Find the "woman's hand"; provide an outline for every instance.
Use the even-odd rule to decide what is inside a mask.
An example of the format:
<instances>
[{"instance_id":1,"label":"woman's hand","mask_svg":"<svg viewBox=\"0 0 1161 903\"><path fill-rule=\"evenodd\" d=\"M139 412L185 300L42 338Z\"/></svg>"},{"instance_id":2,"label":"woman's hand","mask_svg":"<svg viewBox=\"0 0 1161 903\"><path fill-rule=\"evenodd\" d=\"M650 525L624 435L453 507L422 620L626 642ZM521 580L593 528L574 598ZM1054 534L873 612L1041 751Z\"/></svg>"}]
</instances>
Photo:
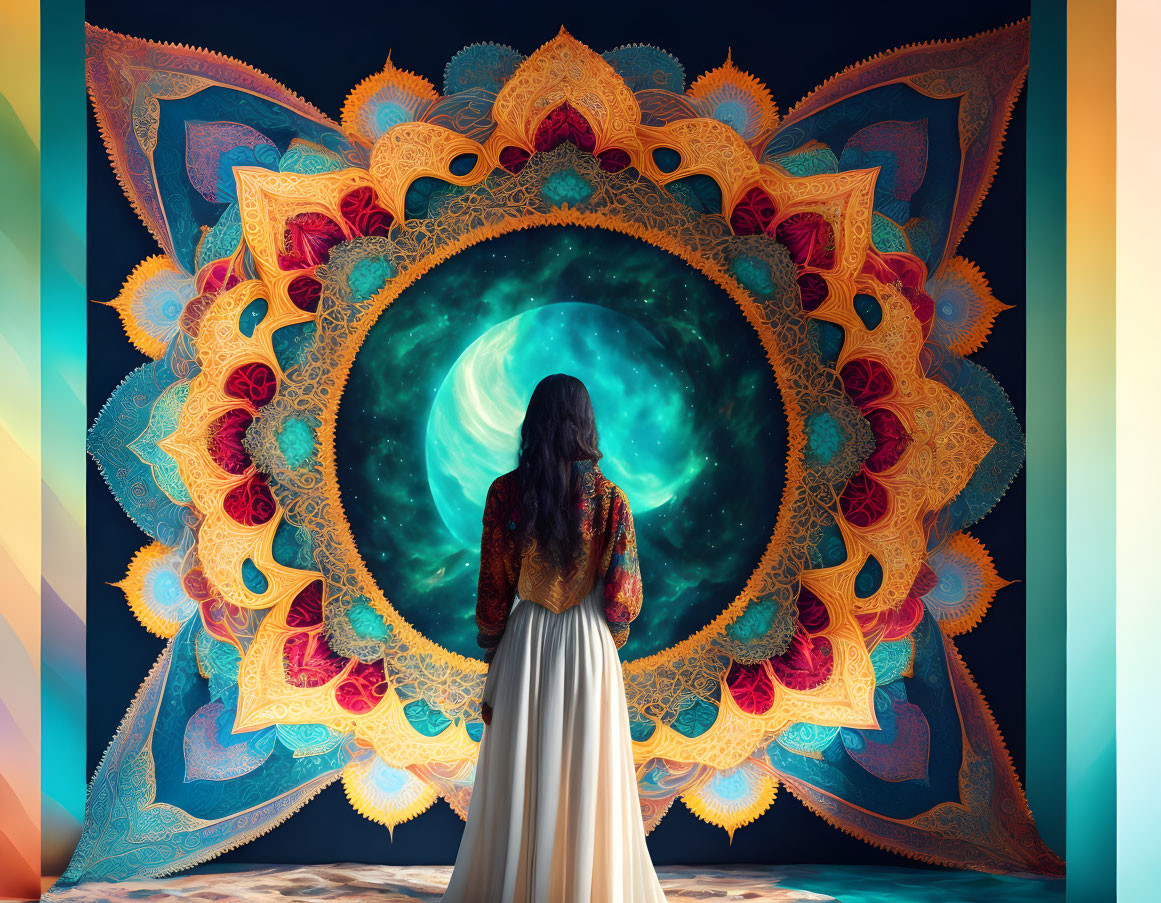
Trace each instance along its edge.
<instances>
[{"instance_id":1,"label":"woman's hand","mask_svg":"<svg viewBox=\"0 0 1161 903\"><path fill-rule=\"evenodd\" d=\"M485 725L490 725L492 718L493 710L491 706L485 702L481 701L481 716L482 720Z\"/></svg>"}]
</instances>

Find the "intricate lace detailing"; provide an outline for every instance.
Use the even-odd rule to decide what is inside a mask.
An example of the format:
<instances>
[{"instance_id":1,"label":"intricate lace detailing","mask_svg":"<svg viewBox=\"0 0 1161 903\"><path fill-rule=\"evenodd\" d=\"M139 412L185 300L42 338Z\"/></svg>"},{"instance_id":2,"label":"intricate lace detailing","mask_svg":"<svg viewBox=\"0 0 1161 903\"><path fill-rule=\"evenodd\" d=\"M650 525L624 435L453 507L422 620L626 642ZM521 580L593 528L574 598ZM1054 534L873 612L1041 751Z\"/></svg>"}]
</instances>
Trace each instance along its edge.
<instances>
[{"instance_id":1,"label":"intricate lace detailing","mask_svg":"<svg viewBox=\"0 0 1161 903\"><path fill-rule=\"evenodd\" d=\"M485 507L477 611L480 645L487 651L495 650L503 632L515 593L558 613L580 603L599 577L603 580L606 617L618 649L627 641L629 625L639 614L642 602L642 588L632 516L625 493L602 474L597 463L587 460L573 462L580 489L574 514L580 543L568 563L557 561L532 540L522 545L518 539L520 523L518 486L515 471L501 476L490 487Z\"/></svg>"},{"instance_id":2,"label":"intricate lace detailing","mask_svg":"<svg viewBox=\"0 0 1161 903\"><path fill-rule=\"evenodd\" d=\"M273 775L291 749L320 776L341 767L359 810L393 825L429 805L433 786L463 812L481 726L475 714L486 670L415 631L373 582L343 516L333 442L337 407L350 366L375 318L409 285L467 246L520 229L564 224L611 229L667 249L724 289L754 327L783 393L789 437L784 495L773 533L751 577L713 622L672 648L624 666L643 810L651 828L679 794L702 816L732 829L763 809L781 779L851 831L918 856L986 868L1059 869L1059 862L1039 843L994 727L948 636L978 620L994 583L965 598L939 597L933 575L986 562L964 545L941 545L1000 498L1023 457L1020 428L994 380L956 355L984 339L995 310L983 281L949 259L994 170L1005 123L1027 66L1027 22L967 41L905 48L838 75L779 122L769 91L729 62L680 95L681 68L653 48L622 48L604 58L563 32L525 60L506 48L477 48L447 70L462 92L440 98L424 80L389 66L351 95L341 128L264 76L219 56L89 30L89 78L99 121L122 184L171 259L161 280L134 282L132 334L159 356L120 386L94 427L90 446L123 507L165 549L201 622L179 628L173 650L198 649L199 677L166 687L177 695L207 680L232 730L253 737L245 763ZM606 598L608 620L626 624L639 604L627 526L597 569L624 571ZM94 851L115 848L117 831L93 812L75 875L115 874ZM104 769L97 778L135 832L157 793L126 788ZM901 143L898 121L915 133L938 118L960 132L959 146L937 151L917 138ZM929 780L902 818L886 817L899 774L918 775L926 762ZM138 709L114 742L117 758L152 755L138 742L149 713ZM152 627L170 632L151 590L134 582L135 608ZM254 803L256 781L223 781L223 810ZM828 116L848 116L855 137L842 148L828 144ZM214 222L190 193L235 201ZM226 841L180 836L196 860ZM174 331L166 301L192 272ZM204 129L187 145L187 122L236 124ZM295 137L275 160L271 133ZM165 839L185 831L175 823L149 831ZM919 192L945 201L909 210ZM233 843L251 835L231 821ZM400 778L382 794L381 775ZM187 165L154 169L158 158Z\"/></svg>"}]
</instances>

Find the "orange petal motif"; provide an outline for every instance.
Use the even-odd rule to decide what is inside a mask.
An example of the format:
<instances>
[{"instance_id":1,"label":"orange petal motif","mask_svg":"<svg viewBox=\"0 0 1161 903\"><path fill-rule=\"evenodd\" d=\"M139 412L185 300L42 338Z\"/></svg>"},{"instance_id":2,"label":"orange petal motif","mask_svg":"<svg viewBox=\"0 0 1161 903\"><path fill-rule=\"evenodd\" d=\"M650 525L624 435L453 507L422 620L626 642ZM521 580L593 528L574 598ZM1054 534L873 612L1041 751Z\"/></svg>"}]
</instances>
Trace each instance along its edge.
<instances>
[{"instance_id":1,"label":"orange petal motif","mask_svg":"<svg viewBox=\"0 0 1161 903\"><path fill-rule=\"evenodd\" d=\"M953 503L969 491L983 511L1008 482L973 480L996 445L1018 466L1019 429L986 431L987 401L966 398L930 369L932 348L956 356L983 342L996 308L981 275L951 255L995 172L1005 124L1027 69L1027 21L974 38L902 48L841 72L780 119L768 89L728 60L681 94L653 86L640 72L679 73L650 47L620 47L611 61L563 31L526 58L483 45L456 70L489 85L442 97L428 81L389 64L350 93L340 127L260 73L210 53L90 30L87 69L98 120L127 194L167 252L138 281L191 279L198 290L178 317L182 339L144 377L189 385L175 428L153 443L168 478L175 468L189 497L158 547L189 549L173 567L197 612L188 616L131 710L94 782L93 800L115 800L122 818L92 818L70 877L112 877L189 866L270 828L341 771L353 804L391 827L425 810L441 793L463 815L480 734L478 706L486 669L419 632L375 583L344 515L335 445L339 399L370 324L409 286L468 246L528 228L562 226L608 229L667 250L723 289L750 325L782 390L788 436L783 503L761 559L714 620L668 649L624 665L644 819L652 829L679 795L700 816L732 832L768 808L780 781L842 830L926 861L987 870L1058 873L1063 864L1041 843L999 734L949 635L975 625L1001 585L982 546L962 533L929 555L933 523L954 534ZM185 821L164 832L149 820L157 786L129 787L118 765L173 771L172 744L146 746L159 710L189 711L209 679L234 730L279 739L270 759L220 788L241 826L196 837ZM125 456L158 402L136 383L113 396L89 446L108 474L135 474L118 498L134 519L173 502L146 463ZM885 85L961 130L954 156L898 154L901 133L922 140L925 119L911 115L905 128L876 126L893 118L863 100ZM846 103L861 104L857 148L833 148L813 132L818 114ZM192 179L157 180L152 161L159 147L188 166L187 120L244 125L199 131ZM139 347L158 355L168 339L136 312L136 281L116 303ZM946 203L903 219L924 178L947 175ZM938 302L958 293L969 301L971 328L940 330ZM877 251L871 231L891 214L902 239ZM132 863L113 852L149 827L157 842L135 847ZM190 202L191 192L231 201L226 214ZM887 191L887 165L850 165L851 159L893 162L901 180Z\"/></svg>"},{"instance_id":2,"label":"orange petal motif","mask_svg":"<svg viewBox=\"0 0 1161 903\"><path fill-rule=\"evenodd\" d=\"M341 119L343 127L349 132L360 136L372 144L393 126L406 122L418 121L435 102L439 96L430 82L415 73L399 69L392 63L389 55L383 69L378 73L362 81L348 96L344 104Z\"/></svg>"},{"instance_id":3,"label":"orange petal motif","mask_svg":"<svg viewBox=\"0 0 1161 903\"><path fill-rule=\"evenodd\" d=\"M704 74L694 81L687 93L699 115L724 122L737 132L748 145L758 148L771 136L779 121L777 106L767 88L759 79L739 69L728 54L726 61L720 66Z\"/></svg>"}]
</instances>

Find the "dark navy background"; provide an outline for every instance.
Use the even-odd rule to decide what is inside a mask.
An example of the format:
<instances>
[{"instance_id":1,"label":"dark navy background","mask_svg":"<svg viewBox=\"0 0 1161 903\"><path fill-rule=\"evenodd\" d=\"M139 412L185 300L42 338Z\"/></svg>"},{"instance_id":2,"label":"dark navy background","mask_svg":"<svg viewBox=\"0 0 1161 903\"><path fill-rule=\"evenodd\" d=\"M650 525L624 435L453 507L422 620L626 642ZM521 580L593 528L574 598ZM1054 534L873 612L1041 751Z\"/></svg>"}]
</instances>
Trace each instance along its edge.
<instances>
[{"instance_id":1,"label":"dark navy background","mask_svg":"<svg viewBox=\"0 0 1161 903\"><path fill-rule=\"evenodd\" d=\"M389 50L395 65L422 74L440 89L445 62L467 44L482 41L504 43L527 55L556 34L561 25L598 52L629 43L650 43L673 53L684 65L688 83L732 54L736 64L765 82L783 113L829 76L876 53L909 43L966 37L1027 16L1027 0L990 0L944 5L903 0L881 5L849 0L757 8L744 20L727 14L730 7L713 3L513 4L350 1L338 4L205 0L190 5L141 0L88 0L85 19L92 24L143 38L198 46L237 58L278 80L337 121L345 96L360 80L380 70ZM88 763L94 769L140 683L164 644L140 627L113 582L121 579L134 552L149 541L120 510L90 459L88 473ZM981 266L999 300L1016 308L1002 313L988 342L972 359L992 372L1007 391L1022 424L1025 410L1025 94L1021 94L1009 125L1001 165L985 202L957 252ZM416 820L397 827L392 843L386 829L354 813L337 782L282 826L220 859L243 862L366 862L430 864L453 862L464 824L442 800ZM914 865L914 861L872 847L832 828L782 790L772 809L729 841L725 832L696 819L679 800L647 840L655 863L830 862ZM1025 670L1024 583L1004 587L982 624L957 643L995 715L1022 779L1025 759ZM91 116L89 124L88 298L111 301L136 263L160 251L123 196ZM94 304L89 309L88 403L91 421L118 383L145 359L128 343L114 310ZM986 545L1002 578L1022 581L1025 574L1025 475L1022 469L1005 496L983 521L968 530Z\"/></svg>"}]
</instances>

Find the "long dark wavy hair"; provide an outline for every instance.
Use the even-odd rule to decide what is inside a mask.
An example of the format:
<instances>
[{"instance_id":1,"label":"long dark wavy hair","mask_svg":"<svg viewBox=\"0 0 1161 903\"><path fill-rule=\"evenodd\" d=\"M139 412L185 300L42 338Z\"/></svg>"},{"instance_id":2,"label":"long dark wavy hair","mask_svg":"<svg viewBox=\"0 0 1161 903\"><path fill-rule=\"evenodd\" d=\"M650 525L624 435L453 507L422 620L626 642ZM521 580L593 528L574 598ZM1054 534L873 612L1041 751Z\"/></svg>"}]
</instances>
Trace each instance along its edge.
<instances>
[{"instance_id":1,"label":"long dark wavy hair","mask_svg":"<svg viewBox=\"0 0 1161 903\"><path fill-rule=\"evenodd\" d=\"M522 425L517 473L520 490L521 534L524 541L533 540L558 560L565 560L578 540L576 518L570 517L569 513L579 491L572 462L582 459L600 460L601 456L591 398L585 385L574 376L558 373L542 378L532 393Z\"/></svg>"}]
</instances>

